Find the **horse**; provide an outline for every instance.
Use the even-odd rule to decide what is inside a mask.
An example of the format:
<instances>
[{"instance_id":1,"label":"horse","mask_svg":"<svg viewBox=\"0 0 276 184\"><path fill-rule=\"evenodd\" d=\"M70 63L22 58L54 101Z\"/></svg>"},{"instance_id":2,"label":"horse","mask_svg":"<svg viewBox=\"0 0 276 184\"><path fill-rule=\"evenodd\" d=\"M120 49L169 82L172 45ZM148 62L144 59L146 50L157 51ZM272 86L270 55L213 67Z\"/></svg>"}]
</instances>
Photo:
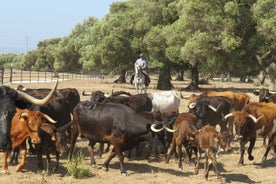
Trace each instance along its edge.
<instances>
[{"instance_id":1,"label":"horse","mask_svg":"<svg viewBox=\"0 0 276 184\"><path fill-rule=\"evenodd\" d=\"M136 88L137 94L142 94L143 88L144 90L145 94L146 93L147 87L145 85L145 74L144 74L142 69L140 65L135 65L135 69L134 82Z\"/></svg>"}]
</instances>

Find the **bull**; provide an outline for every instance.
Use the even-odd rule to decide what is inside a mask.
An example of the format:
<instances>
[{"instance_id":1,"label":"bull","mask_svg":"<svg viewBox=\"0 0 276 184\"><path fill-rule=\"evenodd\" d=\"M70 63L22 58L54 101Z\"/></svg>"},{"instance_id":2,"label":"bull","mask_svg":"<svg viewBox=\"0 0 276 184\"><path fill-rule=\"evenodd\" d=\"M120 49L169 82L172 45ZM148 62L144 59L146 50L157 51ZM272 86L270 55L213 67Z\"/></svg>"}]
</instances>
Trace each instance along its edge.
<instances>
[{"instance_id":1,"label":"bull","mask_svg":"<svg viewBox=\"0 0 276 184\"><path fill-rule=\"evenodd\" d=\"M196 125L195 127L196 121L196 117L194 114L190 113L180 113L173 124L173 129L178 129L178 131L174 132L173 135L172 141L168 150L167 149L166 160L165 158L166 163L169 163L169 161L175 149L178 156L178 165L179 169L183 170L182 163L183 154L182 149L183 145L186 153L186 160L189 165L190 163L190 152L189 148L192 148L195 153L198 151L192 147L189 145L190 137L191 135L196 134L197 130Z\"/></svg>"},{"instance_id":2,"label":"bull","mask_svg":"<svg viewBox=\"0 0 276 184\"><path fill-rule=\"evenodd\" d=\"M114 146L110 155L103 165L103 170L108 170L109 164L112 159L117 155L120 163L120 170L122 175L127 175L124 165L124 157L122 151L129 150L136 146L139 142L144 141L150 141L151 145L163 145L159 142L153 141L153 134L151 131L152 123L125 105L113 103L96 103L85 101L78 104L73 111L73 116L71 134L71 142L69 154L69 158L71 159L73 155L73 151L75 146L76 140L79 135L86 138L90 141L94 141L108 143L110 143ZM91 154L93 154L93 147L91 147Z\"/></svg>"},{"instance_id":3,"label":"bull","mask_svg":"<svg viewBox=\"0 0 276 184\"><path fill-rule=\"evenodd\" d=\"M22 151L22 158L21 163L18 164L17 167L16 171L20 171L24 167L26 159L26 151L27 153L26 140L29 136L30 137L33 144L39 144L41 141L38 131L41 127L47 127L51 125L48 123L56 123L56 121L55 121L45 114L41 113L42 112L36 111L22 110L17 108L17 111L14 116L12 120L10 135L11 136L12 148L13 149L19 146L21 147ZM4 172L8 172L8 167L7 160L9 152L7 151L5 152L4 153L4 159L3 170Z\"/></svg>"},{"instance_id":4,"label":"bull","mask_svg":"<svg viewBox=\"0 0 276 184\"><path fill-rule=\"evenodd\" d=\"M243 166L244 162L244 158L245 146L249 141L249 146L247 151L249 160L254 160L254 156L252 155L252 151L256 141L256 137L259 136L265 137L266 135L269 139L268 143L264 156L263 154L262 162L266 161L268 153L273 145L272 142L276 132L276 121L275 123L276 115L276 104L272 103L266 103L252 103L248 104L240 111L235 111L226 115L225 118L234 117L234 122L236 129L236 137L240 143L240 158L238 164ZM274 152L274 158L276 158L276 154Z\"/></svg>"},{"instance_id":5,"label":"bull","mask_svg":"<svg viewBox=\"0 0 276 184\"><path fill-rule=\"evenodd\" d=\"M215 96L222 96L227 98L231 100L232 104L232 106L231 110L241 110L245 105L249 103L250 99L250 96L245 93L240 93L229 91L224 91L220 92L216 91L208 90L198 95L193 94L188 98L189 100L189 104L192 103L194 103L198 97Z\"/></svg>"},{"instance_id":6,"label":"bull","mask_svg":"<svg viewBox=\"0 0 276 184\"><path fill-rule=\"evenodd\" d=\"M259 102L271 102L276 103L276 93L265 88L261 88L263 89L255 89L253 92L254 95L259 96Z\"/></svg>"},{"instance_id":7,"label":"bull","mask_svg":"<svg viewBox=\"0 0 276 184\"><path fill-rule=\"evenodd\" d=\"M87 96L87 95L91 96L90 100L95 103L97 102L104 103L108 102L111 103L119 103L127 106L131 108L135 111L138 112L147 111L151 111L152 109L152 103L151 99L144 94L133 95L121 96L122 92L118 93L107 94L101 91L94 91L90 93L85 91L84 90L83 95Z\"/></svg>"},{"instance_id":8,"label":"bull","mask_svg":"<svg viewBox=\"0 0 276 184\"><path fill-rule=\"evenodd\" d=\"M196 124L197 129L199 129L208 124L212 125L213 126L219 125L221 129L221 131L229 131L230 134L233 134L233 128L231 122L228 122L224 120L224 116L230 112L231 110L232 105L232 101L225 97L219 96L206 96L208 97L203 97L197 98L197 100L193 103L189 104L189 112L194 113L196 116L197 121Z\"/></svg>"},{"instance_id":9,"label":"bull","mask_svg":"<svg viewBox=\"0 0 276 184\"><path fill-rule=\"evenodd\" d=\"M175 112L178 113L179 111L180 100L184 97L182 95L179 91L173 90L169 90L171 91L164 91L157 93L147 93L147 96L151 99L152 103L153 106L151 111L156 112L154 111L159 111L162 113L171 113Z\"/></svg>"},{"instance_id":10,"label":"bull","mask_svg":"<svg viewBox=\"0 0 276 184\"><path fill-rule=\"evenodd\" d=\"M12 119L16 111L16 107L19 107L20 102L24 101L28 101L34 104L41 106L49 103L52 98L53 94L54 94L58 84L58 82L56 82L55 86L49 93L46 97L42 99L38 99L31 96L23 92L4 86L0 87L0 113L1 111L0 120L0 152L9 151L11 150L11 141L10 132Z\"/></svg>"}]
</instances>

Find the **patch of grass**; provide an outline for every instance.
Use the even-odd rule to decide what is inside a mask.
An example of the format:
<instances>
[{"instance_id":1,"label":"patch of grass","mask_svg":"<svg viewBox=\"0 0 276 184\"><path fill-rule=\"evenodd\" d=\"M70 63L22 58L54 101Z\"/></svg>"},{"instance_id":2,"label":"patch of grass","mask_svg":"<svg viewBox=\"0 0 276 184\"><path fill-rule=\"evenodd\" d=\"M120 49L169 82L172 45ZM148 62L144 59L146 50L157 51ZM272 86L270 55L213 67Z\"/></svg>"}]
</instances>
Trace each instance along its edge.
<instances>
[{"instance_id":1,"label":"patch of grass","mask_svg":"<svg viewBox=\"0 0 276 184\"><path fill-rule=\"evenodd\" d=\"M84 154L80 151L75 158L71 159L71 161L68 157L66 165L65 166L69 174L75 178L80 179L86 178L93 177L96 175L89 170L91 169L85 168L82 165L82 163L84 159Z\"/></svg>"}]
</instances>

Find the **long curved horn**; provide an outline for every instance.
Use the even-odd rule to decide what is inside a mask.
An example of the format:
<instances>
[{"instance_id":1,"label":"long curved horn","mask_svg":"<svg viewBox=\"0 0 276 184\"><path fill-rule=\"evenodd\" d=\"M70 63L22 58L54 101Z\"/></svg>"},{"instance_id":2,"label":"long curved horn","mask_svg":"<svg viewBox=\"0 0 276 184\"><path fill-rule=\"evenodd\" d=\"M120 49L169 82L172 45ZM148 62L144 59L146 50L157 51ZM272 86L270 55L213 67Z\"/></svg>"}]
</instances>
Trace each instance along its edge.
<instances>
[{"instance_id":1,"label":"long curved horn","mask_svg":"<svg viewBox=\"0 0 276 184\"><path fill-rule=\"evenodd\" d=\"M171 129L165 126L166 131L173 133L177 131L178 131L179 127L176 129Z\"/></svg>"},{"instance_id":2,"label":"long curved horn","mask_svg":"<svg viewBox=\"0 0 276 184\"><path fill-rule=\"evenodd\" d=\"M233 116L233 113L230 113L225 116L223 117L226 119Z\"/></svg>"},{"instance_id":3,"label":"long curved horn","mask_svg":"<svg viewBox=\"0 0 276 184\"><path fill-rule=\"evenodd\" d=\"M251 114L249 114L249 117L256 123L264 116L260 116L259 118L257 118Z\"/></svg>"},{"instance_id":4,"label":"long curved horn","mask_svg":"<svg viewBox=\"0 0 276 184\"><path fill-rule=\"evenodd\" d=\"M269 93L272 94L276 94L276 92L274 91L269 90Z\"/></svg>"},{"instance_id":5,"label":"long curved horn","mask_svg":"<svg viewBox=\"0 0 276 184\"><path fill-rule=\"evenodd\" d=\"M58 85L58 80L57 80L55 85L54 87L45 98L41 99L38 99L31 96L26 93L22 92L23 91L16 90L18 94L18 98L24 99L34 104L35 105L41 106L46 105L49 103L55 93L56 90Z\"/></svg>"},{"instance_id":6,"label":"long curved horn","mask_svg":"<svg viewBox=\"0 0 276 184\"><path fill-rule=\"evenodd\" d=\"M164 125L161 129L157 129L155 128L156 124L152 124L151 126L151 130L155 132L159 132L163 130L165 128Z\"/></svg>"},{"instance_id":7,"label":"long curved horn","mask_svg":"<svg viewBox=\"0 0 276 184\"><path fill-rule=\"evenodd\" d=\"M208 105L209 108L215 112L217 112L217 110L214 106L210 105Z\"/></svg>"},{"instance_id":8,"label":"long curved horn","mask_svg":"<svg viewBox=\"0 0 276 184\"><path fill-rule=\"evenodd\" d=\"M197 103L191 103L188 105L189 109L191 109L195 108L196 104Z\"/></svg>"},{"instance_id":9,"label":"long curved horn","mask_svg":"<svg viewBox=\"0 0 276 184\"><path fill-rule=\"evenodd\" d=\"M182 94L182 99L189 100L190 96L191 95L183 96Z\"/></svg>"},{"instance_id":10,"label":"long curved horn","mask_svg":"<svg viewBox=\"0 0 276 184\"><path fill-rule=\"evenodd\" d=\"M51 123L56 124L58 122L54 120L49 116L43 113L42 113L44 118L46 119Z\"/></svg>"},{"instance_id":11,"label":"long curved horn","mask_svg":"<svg viewBox=\"0 0 276 184\"><path fill-rule=\"evenodd\" d=\"M82 94L84 96L91 96L91 91L90 93L85 91L83 91Z\"/></svg>"}]
</instances>

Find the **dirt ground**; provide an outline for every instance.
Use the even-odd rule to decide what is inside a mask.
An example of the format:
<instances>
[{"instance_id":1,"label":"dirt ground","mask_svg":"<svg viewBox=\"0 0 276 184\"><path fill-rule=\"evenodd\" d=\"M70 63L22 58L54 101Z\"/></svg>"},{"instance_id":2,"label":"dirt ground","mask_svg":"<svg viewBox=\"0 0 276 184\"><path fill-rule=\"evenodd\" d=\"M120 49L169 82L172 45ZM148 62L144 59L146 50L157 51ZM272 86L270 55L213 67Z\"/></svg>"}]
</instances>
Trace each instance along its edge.
<instances>
[{"instance_id":1,"label":"dirt ground","mask_svg":"<svg viewBox=\"0 0 276 184\"><path fill-rule=\"evenodd\" d=\"M86 148L88 141L79 139L76 145L78 149L82 150L85 156L83 166L89 168L96 176L91 178L83 179L76 179L68 175L64 165L67 160L64 154L60 160L61 164L59 170L55 173L48 175L38 169L36 165L36 157L28 154L26 168L21 172L15 172L16 166L9 166L10 174L0 174L0 183L17 184L22 184L26 183L31 184L45 183L52 184L75 184L98 183L121 183L125 184L140 183L156 183L160 184L193 183L191 184L205 183L203 172L203 160L201 160L200 170L198 175L194 175L194 167L192 163L191 167L184 163L182 171L178 169L177 163L173 158L168 165L163 160L162 154L158 160L150 159L149 161L144 159L138 159L134 158L130 160L125 160L125 166L129 175L125 177L120 174L118 159L116 157L111 161L109 171L106 172L101 169L101 165L106 159L108 154L104 154L102 159L96 159L97 165L95 168L90 167L90 163ZM231 143L232 149L231 153L220 154L217 160L219 164L219 171L221 172L222 178L218 180L213 170L210 171L208 183L275 183L276 171L276 159L272 160L273 155L272 150L269 154L267 162L261 164L262 155L264 154L265 148L262 144L262 139L258 138L256 145L253 151L255 158L253 161L249 161L245 153L245 166L238 166L239 154L239 145L236 141ZM128 84L114 84L113 81L117 78L106 78L102 79L83 79L71 81L64 81L59 83L59 88L70 87L74 87L82 94L83 90L90 91L100 90L107 92L123 90L135 94L135 87ZM258 97L254 96L252 92L255 87L251 84L235 82L230 83L218 82L211 82L211 85L205 85L199 86L205 89L223 89L249 93L252 102L257 101ZM52 87L54 83L37 83L27 84L23 86L34 88ZM188 85L189 81L176 82L172 82L176 88L184 88ZM187 112L187 100L181 99L180 112ZM157 81L153 78L148 92L158 92L155 88ZM182 95L186 96L195 92L189 91L182 91ZM88 100L89 97L81 95L81 100ZM52 155L52 168L54 164L55 159ZM13 84L10 86L16 88L18 84ZM2 163L2 155L0 159ZM200 93L199 91L195 93Z\"/></svg>"}]
</instances>

